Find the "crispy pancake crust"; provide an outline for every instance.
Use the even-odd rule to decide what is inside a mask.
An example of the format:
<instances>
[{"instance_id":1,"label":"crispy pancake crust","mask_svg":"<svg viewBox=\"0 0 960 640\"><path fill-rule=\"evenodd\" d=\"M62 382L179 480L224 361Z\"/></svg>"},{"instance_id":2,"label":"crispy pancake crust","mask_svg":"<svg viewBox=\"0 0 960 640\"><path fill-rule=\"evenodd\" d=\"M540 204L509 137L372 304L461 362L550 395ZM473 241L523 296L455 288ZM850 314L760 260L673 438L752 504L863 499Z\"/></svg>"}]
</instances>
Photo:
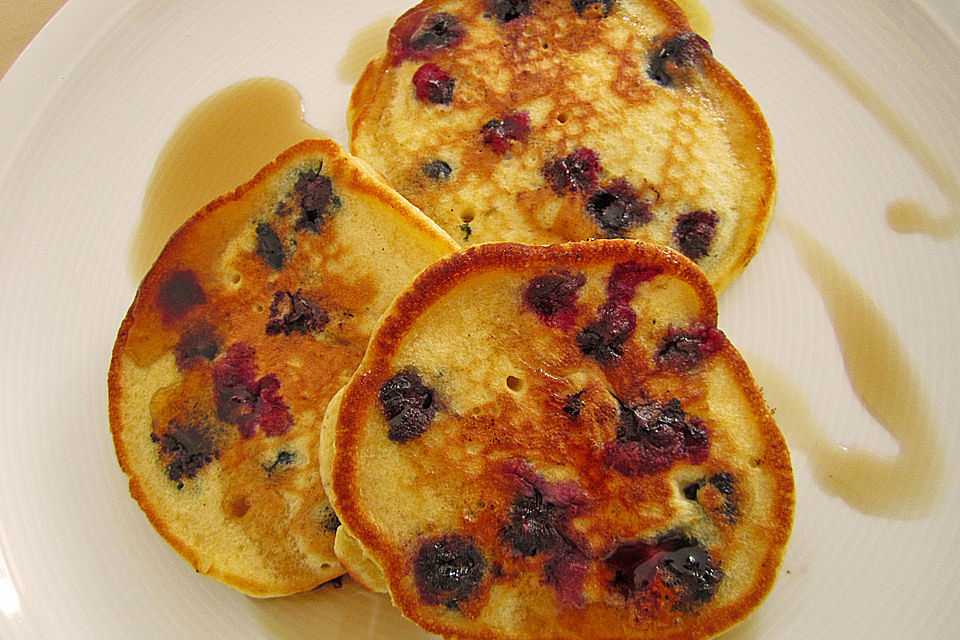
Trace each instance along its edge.
<instances>
[{"instance_id":1,"label":"crispy pancake crust","mask_svg":"<svg viewBox=\"0 0 960 640\"><path fill-rule=\"evenodd\" d=\"M175 233L142 283L120 329L113 351L108 381L111 430L120 466L129 477L130 491L158 532L197 570L253 596L277 596L310 589L344 572L332 551L338 521L324 494L317 467L318 425L329 400L348 378L361 358L377 318L395 296L423 268L457 247L439 228L386 185L381 176L328 140L309 140L290 148L241 187L207 205Z\"/></svg>"},{"instance_id":2,"label":"crispy pancake crust","mask_svg":"<svg viewBox=\"0 0 960 640\"><path fill-rule=\"evenodd\" d=\"M743 360L716 325L716 297L697 266L671 250L624 240L603 240L545 247L487 243L452 255L425 270L386 312L353 379L325 417L320 457L330 501L361 552L382 570L392 598L405 615L427 630L449 638L651 639L711 637L744 618L763 599L773 584L792 525L794 491L789 452ZM583 336L617 334L602 319L630 317L620 325L621 344L604 350Z\"/></svg>"},{"instance_id":3,"label":"crispy pancake crust","mask_svg":"<svg viewBox=\"0 0 960 640\"><path fill-rule=\"evenodd\" d=\"M348 115L352 152L376 165L396 188L463 245L501 241L546 244L592 238L628 237L671 246L695 260L719 292L735 279L757 250L772 212L776 182L771 135L756 103L711 53L705 41L693 35L682 11L665 0L621 0L589 3L566 0L534 0L525 3L529 13L504 22L498 17L510 3L505 0L426 0L403 15L392 29L388 49L368 65L352 94ZM448 44L415 51L411 42L425 42L414 28L443 13L456 18ZM528 130L504 141L487 138L489 124L519 113L529 116ZM587 150L599 165L582 180L559 177L558 161L576 165L576 150ZM449 89L449 102L431 102L429 90ZM415 77L425 66L430 73L419 79L428 97L419 96ZM689 216L706 216L698 231ZM522 14L524 2L514 1L515 9ZM581 154L580 167L592 162Z\"/></svg>"}]
</instances>

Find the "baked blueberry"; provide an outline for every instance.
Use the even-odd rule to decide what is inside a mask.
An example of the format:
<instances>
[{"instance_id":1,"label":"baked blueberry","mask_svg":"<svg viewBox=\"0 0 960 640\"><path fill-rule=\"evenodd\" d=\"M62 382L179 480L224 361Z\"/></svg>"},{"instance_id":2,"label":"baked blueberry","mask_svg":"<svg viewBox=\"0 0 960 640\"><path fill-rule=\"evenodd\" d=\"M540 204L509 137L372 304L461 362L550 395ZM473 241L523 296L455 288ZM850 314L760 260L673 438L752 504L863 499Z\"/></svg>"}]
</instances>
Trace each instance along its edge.
<instances>
[{"instance_id":1,"label":"baked blueberry","mask_svg":"<svg viewBox=\"0 0 960 640\"><path fill-rule=\"evenodd\" d=\"M502 120L494 119L489 121L482 127L481 132L484 143L489 145L495 153L502 155L506 153L513 141L525 141L530 129L530 118L527 112L515 112L504 116Z\"/></svg>"},{"instance_id":2,"label":"baked blueberry","mask_svg":"<svg viewBox=\"0 0 960 640\"><path fill-rule=\"evenodd\" d=\"M716 233L716 229L719 222L719 216L713 210L695 210L679 216L673 234L681 252L690 259L695 261L707 255Z\"/></svg>"},{"instance_id":3,"label":"baked blueberry","mask_svg":"<svg viewBox=\"0 0 960 640\"><path fill-rule=\"evenodd\" d=\"M286 256L283 244L279 236L272 226L267 223L260 222L256 227L257 243L256 253L260 256L263 261L275 270L281 270L286 260Z\"/></svg>"},{"instance_id":4,"label":"baked blueberry","mask_svg":"<svg viewBox=\"0 0 960 640\"><path fill-rule=\"evenodd\" d=\"M537 314L541 321L548 326L562 328L572 326L576 317L576 305L579 291L586 282L585 275L578 273L561 272L542 275L531 280L524 289L521 296L524 304Z\"/></svg>"},{"instance_id":5,"label":"baked blueberry","mask_svg":"<svg viewBox=\"0 0 960 640\"><path fill-rule=\"evenodd\" d=\"M470 538L457 534L448 534L440 537L425 540L420 544L413 558L413 568L414 578L420 597L427 604L440 604L450 608L456 608L459 603L469 599L475 592L487 569L487 561L482 553Z\"/></svg>"},{"instance_id":6,"label":"baked blueberry","mask_svg":"<svg viewBox=\"0 0 960 640\"><path fill-rule=\"evenodd\" d=\"M648 67L648 74L654 81L663 86L668 87L674 84L676 75L683 70L692 68L702 56L712 54L709 44L700 36L692 32L682 32L669 38L654 50L650 57Z\"/></svg>"},{"instance_id":7,"label":"baked blueberry","mask_svg":"<svg viewBox=\"0 0 960 640\"><path fill-rule=\"evenodd\" d=\"M329 323L329 315L312 302L299 291L292 293L285 291L277 291L270 307L271 316L266 325L266 334L270 335L299 333L304 335L322 330Z\"/></svg>"},{"instance_id":8,"label":"baked blueberry","mask_svg":"<svg viewBox=\"0 0 960 640\"><path fill-rule=\"evenodd\" d=\"M570 153L547 163L542 167L541 172L556 193L561 196L568 192L586 194L592 192L597 186L601 167L598 154L591 149L580 147Z\"/></svg>"},{"instance_id":9,"label":"baked blueberry","mask_svg":"<svg viewBox=\"0 0 960 640\"><path fill-rule=\"evenodd\" d=\"M426 103L449 105L452 101L455 82L453 78L438 65L431 63L425 63L415 73L412 81L414 86L417 99Z\"/></svg>"},{"instance_id":10,"label":"baked blueberry","mask_svg":"<svg viewBox=\"0 0 960 640\"><path fill-rule=\"evenodd\" d=\"M178 320L182 318L191 310L206 301L206 296L195 273L189 270L177 270L170 273L159 286L156 295L156 301L162 321L167 322Z\"/></svg>"},{"instance_id":11,"label":"baked blueberry","mask_svg":"<svg viewBox=\"0 0 960 640\"><path fill-rule=\"evenodd\" d=\"M404 370L396 374L384 383L379 392L379 399L382 411L388 425L387 438L399 444L403 444L419 437L425 432L427 426L436 415L438 408L434 393L414 371Z\"/></svg>"}]
</instances>

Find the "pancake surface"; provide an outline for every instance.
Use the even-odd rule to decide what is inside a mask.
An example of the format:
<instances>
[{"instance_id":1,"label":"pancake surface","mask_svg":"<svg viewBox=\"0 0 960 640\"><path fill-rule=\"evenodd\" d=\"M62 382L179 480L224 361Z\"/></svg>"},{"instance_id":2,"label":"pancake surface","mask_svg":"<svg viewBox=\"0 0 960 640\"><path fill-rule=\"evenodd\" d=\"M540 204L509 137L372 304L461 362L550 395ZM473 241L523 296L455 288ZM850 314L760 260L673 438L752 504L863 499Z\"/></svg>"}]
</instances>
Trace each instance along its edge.
<instances>
[{"instance_id":1,"label":"pancake surface","mask_svg":"<svg viewBox=\"0 0 960 640\"><path fill-rule=\"evenodd\" d=\"M382 177L326 140L310 140L289 149L248 183L208 205L178 230L144 280L119 332L109 372L110 423L119 464L130 478L130 491L160 534L199 571L255 596L277 596L310 589L344 572L333 554L334 534L339 523L324 494L316 462L320 421L329 399L349 379L364 352L376 320L400 290L423 268L457 247L438 227L382 182Z\"/></svg>"},{"instance_id":2,"label":"pancake surface","mask_svg":"<svg viewBox=\"0 0 960 640\"><path fill-rule=\"evenodd\" d=\"M366 558L380 569L400 611L427 630L451 638L649 639L709 637L736 623L756 607L772 586L791 528L794 498L792 471L786 446L743 360L716 326L716 297L696 266L673 251L624 240L604 240L548 247L487 243L450 256L424 271L387 311L353 380L333 399L324 420L320 467L331 480L325 486L342 524L363 551L353 558Z\"/></svg>"},{"instance_id":3,"label":"pancake surface","mask_svg":"<svg viewBox=\"0 0 960 640\"><path fill-rule=\"evenodd\" d=\"M387 51L370 63L354 90L348 115L352 152L377 166L396 188L463 245L501 241L544 244L583 239L628 237L668 245L698 262L718 292L732 281L755 253L768 224L776 187L770 134L758 106L726 69L714 59L706 42L691 32L683 12L665 0L427 0L402 16L391 30Z\"/></svg>"}]
</instances>

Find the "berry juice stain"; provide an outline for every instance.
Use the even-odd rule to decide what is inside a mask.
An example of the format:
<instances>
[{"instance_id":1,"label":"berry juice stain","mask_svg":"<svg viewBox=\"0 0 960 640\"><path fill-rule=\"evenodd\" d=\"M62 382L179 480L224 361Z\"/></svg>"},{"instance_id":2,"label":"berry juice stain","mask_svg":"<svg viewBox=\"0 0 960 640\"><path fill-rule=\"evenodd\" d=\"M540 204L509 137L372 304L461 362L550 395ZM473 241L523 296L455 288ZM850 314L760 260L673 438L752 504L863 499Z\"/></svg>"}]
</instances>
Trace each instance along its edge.
<instances>
[{"instance_id":1,"label":"berry juice stain","mask_svg":"<svg viewBox=\"0 0 960 640\"><path fill-rule=\"evenodd\" d=\"M319 137L323 134L304 121L300 95L291 85L274 78L256 78L237 83L203 100L182 119L160 153L144 197L142 216L131 249L129 264L132 279L138 284L150 267L173 232L192 215L214 199L229 192L248 180L284 150L305 139Z\"/></svg>"}]
</instances>

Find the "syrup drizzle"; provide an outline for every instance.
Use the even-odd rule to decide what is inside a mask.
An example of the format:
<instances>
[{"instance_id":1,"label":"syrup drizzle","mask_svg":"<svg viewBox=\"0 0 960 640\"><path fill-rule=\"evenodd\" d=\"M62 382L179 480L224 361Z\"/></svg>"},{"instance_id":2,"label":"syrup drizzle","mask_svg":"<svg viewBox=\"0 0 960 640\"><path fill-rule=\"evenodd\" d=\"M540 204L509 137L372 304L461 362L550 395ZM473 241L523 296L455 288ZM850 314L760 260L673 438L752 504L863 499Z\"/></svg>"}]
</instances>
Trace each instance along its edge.
<instances>
[{"instance_id":1,"label":"syrup drizzle","mask_svg":"<svg viewBox=\"0 0 960 640\"><path fill-rule=\"evenodd\" d=\"M389 31L397 18L393 16L384 16L359 30L353 37L348 45L345 53L336 68L337 77L342 83L353 84L357 82L366 66L372 58L385 50Z\"/></svg>"},{"instance_id":2,"label":"syrup drizzle","mask_svg":"<svg viewBox=\"0 0 960 640\"><path fill-rule=\"evenodd\" d=\"M143 212L130 253L129 268L135 284L139 282L156 259L171 234L192 215L215 198L229 192L254 176L256 172L293 144L323 135L304 121L300 94L289 84L275 78L256 78L237 83L203 100L182 119L160 153L149 181L143 203Z\"/></svg>"},{"instance_id":3,"label":"syrup drizzle","mask_svg":"<svg viewBox=\"0 0 960 640\"><path fill-rule=\"evenodd\" d=\"M771 405L780 409L776 415L777 421L794 444L808 456L820 486L864 513L894 518L918 518L930 513L938 503L943 483L943 458L940 438L918 378L911 366L892 328L867 293L843 268L833 255L800 225L781 216L778 221L786 231L807 273L820 292L832 322L852 389L871 416L896 439L901 451L895 456L883 456L838 445L817 422L814 413L796 384L761 359L751 359L751 368Z\"/></svg>"},{"instance_id":4,"label":"syrup drizzle","mask_svg":"<svg viewBox=\"0 0 960 640\"><path fill-rule=\"evenodd\" d=\"M886 212L887 224L893 230L901 234L919 233L938 240L943 240L960 235L960 181L950 168L928 145L915 127L902 117L862 75L822 38L774 0L741 0L743 6L765 23L787 36L808 55L833 75L874 118L880 124L885 127L935 183L948 202L950 210L947 215L938 216L927 206L913 199L900 199L889 204Z\"/></svg>"}]
</instances>

